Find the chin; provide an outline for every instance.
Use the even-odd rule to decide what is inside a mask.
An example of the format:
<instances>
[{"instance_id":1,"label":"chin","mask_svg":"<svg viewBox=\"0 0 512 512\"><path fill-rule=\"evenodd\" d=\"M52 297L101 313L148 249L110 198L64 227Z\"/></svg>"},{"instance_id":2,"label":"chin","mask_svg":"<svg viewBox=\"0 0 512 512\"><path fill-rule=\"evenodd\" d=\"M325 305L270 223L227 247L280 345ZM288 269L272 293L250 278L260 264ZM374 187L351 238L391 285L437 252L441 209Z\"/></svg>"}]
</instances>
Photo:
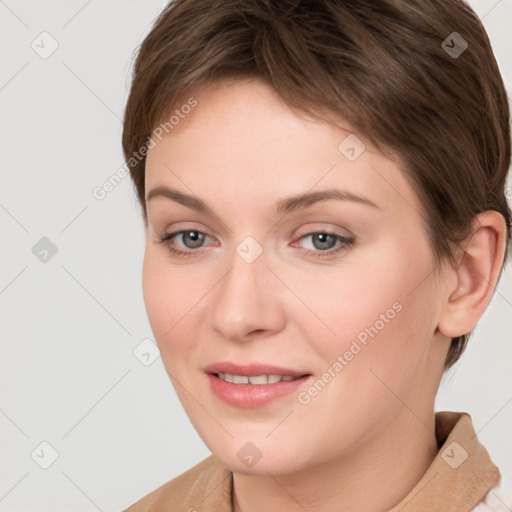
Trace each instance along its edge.
<instances>
[{"instance_id":1,"label":"chin","mask_svg":"<svg viewBox=\"0 0 512 512\"><path fill-rule=\"evenodd\" d=\"M297 457L298 447L294 448L290 447L290 453L283 452L283 446L279 447L274 446L265 448L262 443L259 443L259 448L254 444L248 442L238 446L225 446L221 449L211 450L213 454L220 463L229 470L240 474L256 476L266 476L270 475L288 474L307 468L307 461Z\"/></svg>"}]
</instances>

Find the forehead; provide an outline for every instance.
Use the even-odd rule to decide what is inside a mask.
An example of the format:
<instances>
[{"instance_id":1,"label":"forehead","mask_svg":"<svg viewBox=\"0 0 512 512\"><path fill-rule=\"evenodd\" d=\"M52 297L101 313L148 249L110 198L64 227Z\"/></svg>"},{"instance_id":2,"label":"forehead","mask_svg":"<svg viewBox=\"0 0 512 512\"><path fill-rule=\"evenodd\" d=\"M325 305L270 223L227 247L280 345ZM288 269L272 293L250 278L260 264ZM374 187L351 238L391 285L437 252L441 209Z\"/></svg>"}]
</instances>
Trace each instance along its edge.
<instances>
[{"instance_id":1,"label":"forehead","mask_svg":"<svg viewBox=\"0 0 512 512\"><path fill-rule=\"evenodd\" d=\"M249 203L257 196L260 202L309 191L337 187L368 197L385 209L400 215L400 208L418 207L416 198L397 163L376 152L364 139L352 133L350 124L343 122L342 129L316 120L305 119L290 109L270 86L259 80L245 80L233 82L218 82L190 95L198 104L186 114L182 113L183 119L159 140L155 138L155 145L148 153L146 164L146 193L157 185L168 185L205 198L214 197L227 204L233 201Z\"/></svg>"}]
</instances>

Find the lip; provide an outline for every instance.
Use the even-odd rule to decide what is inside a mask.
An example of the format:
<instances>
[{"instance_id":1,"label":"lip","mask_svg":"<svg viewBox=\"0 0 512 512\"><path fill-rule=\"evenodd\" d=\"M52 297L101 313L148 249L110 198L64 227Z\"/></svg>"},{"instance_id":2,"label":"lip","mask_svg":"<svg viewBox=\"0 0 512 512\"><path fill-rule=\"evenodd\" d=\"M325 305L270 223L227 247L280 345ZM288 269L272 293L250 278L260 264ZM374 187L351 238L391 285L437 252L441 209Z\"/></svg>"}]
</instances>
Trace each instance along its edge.
<instances>
[{"instance_id":1,"label":"lip","mask_svg":"<svg viewBox=\"0 0 512 512\"><path fill-rule=\"evenodd\" d=\"M237 364L229 362L219 362L207 366L202 369L207 375L211 392L225 402L236 407L247 408L255 408L264 406L280 398L293 393L308 380L312 378L311 374L292 369L285 368L272 365L254 363L250 364ZM228 373L236 375L254 376L261 375L290 375L298 378L292 381L285 381L269 384L236 384L227 382L218 377L217 373Z\"/></svg>"},{"instance_id":2,"label":"lip","mask_svg":"<svg viewBox=\"0 0 512 512\"><path fill-rule=\"evenodd\" d=\"M254 376L271 374L276 375L299 377L310 374L308 372L265 364L254 363L246 364L238 364L226 361L210 364L203 368L203 371L210 374L219 373L227 373L235 375Z\"/></svg>"}]
</instances>

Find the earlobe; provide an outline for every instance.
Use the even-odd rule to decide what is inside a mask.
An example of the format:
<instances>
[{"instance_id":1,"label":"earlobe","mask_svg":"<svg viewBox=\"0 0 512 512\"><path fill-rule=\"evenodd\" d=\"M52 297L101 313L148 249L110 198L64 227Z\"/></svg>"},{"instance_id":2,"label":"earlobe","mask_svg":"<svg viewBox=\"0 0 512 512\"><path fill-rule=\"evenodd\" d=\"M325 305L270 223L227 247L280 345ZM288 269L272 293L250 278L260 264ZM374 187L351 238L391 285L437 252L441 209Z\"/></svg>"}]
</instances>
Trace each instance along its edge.
<instances>
[{"instance_id":1,"label":"earlobe","mask_svg":"<svg viewBox=\"0 0 512 512\"><path fill-rule=\"evenodd\" d=\"M446 337L458 337L471 331L485 311L493 295L504 257L506 230L506 225L504 217L496 211L486 211L477 215L474 221L472 233L463 245L464 252L456 268L452 269L455 284L446 289L447 297L439 318L438 328Z\"/></svg>"}]
</instances>

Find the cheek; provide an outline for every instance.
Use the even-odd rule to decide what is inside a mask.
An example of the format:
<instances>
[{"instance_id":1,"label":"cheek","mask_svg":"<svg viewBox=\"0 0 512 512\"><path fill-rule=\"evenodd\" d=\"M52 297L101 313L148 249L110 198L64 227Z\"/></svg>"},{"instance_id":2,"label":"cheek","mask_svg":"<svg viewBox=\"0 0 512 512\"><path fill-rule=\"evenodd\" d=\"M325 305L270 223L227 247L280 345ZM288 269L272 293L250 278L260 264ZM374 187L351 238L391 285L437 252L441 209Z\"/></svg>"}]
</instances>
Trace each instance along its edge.
<instances>
[{"instance_id":1,"label":"cheek","mask_svg":"<svg viewBox=\"0 0 512 512\"><path fill-rule=\"evenodd\" d=\"M433 268L427 246L419 241L415 248L408 247L404 241L394 240L359 255L357 265L340 265L337 270L329 269L328 273L318 273L308 282L293 275L293 269L288 276L288 281L296 283L295 291L312 312L295 310L295 319L303 318L306 339L316 340L316 352L326 363L334 363L340 355L346 355L345 360L362 372L372 368L378 369L391 379L399 378L396 371L397 365L407 365L411 373L422 363L435 329L435 303L436 291L431 284L432 280L429 275ZM310 317L310 321L305 321L305 314Z\"/></svg>"},{"instance_id":2,"label":"cheek","mask_svg":"<svg viewBox=\"0 0 512 512\"><path fill-rule=\"evenodd\" d=\"M380 254L373 261L369 258L357 268L352 266L349 272L341 268L337 275L317 280L315 286L304 286L298 291L306 304L314 305L313 310L334 333L325 328L314 317L304 334L305 338L314 343L315 351L323 365L318 371L323 373L316 389L304 389L299 401L306 406L301 410L304 419L327 417L328 430L334 437L342 429L347 438L355 436L353 428L369 432L396 413L401 404L394 393L405 399L414 387L414 383L422 373L434 329L432 320L435 316L434 305L435 291L426 278L431 270L428 253L406 254L396 246L375 253ZM407 261L414 261L416 266L406 265ZM351 418L352 426L346 424L346 418Z\"/></svg>"},{"instance_id":3,"label":"cheek","mask_svg":"<svg viewBox=\"0 0 512 512\"><path fill-rule=\"evenodd\" d=\"M150 248L146 247L144 258L142 273L142 284L144 301L149 321L158 343L162 339L166 331L172 326L171 319L168 315L168 311L173 311L173 294L168 292L172 289L169 277L165 272L163 266L159 264L157 259Z\"/></svg>"},{"instance_id":4,"label":"cheek","mask_svg":"<svg viewBox=\"0 0 512 512\"><path fill-rule=\"evenodd\" d=\"M164 362L165 364L171 349L173 357L185 349L190 349L192 346L190 337L186 337L186 331L189 312L193 313L194 304L197 304L204 291L200 285L200 279L190 279L190 273L185 271L185 266L173 270L165 257L157 249L150 247L146 247L142 272L142 284L144 301L149 321ZM174 342L181 339L187 339L187 344Z\"/></svg>"}]
</instances>

